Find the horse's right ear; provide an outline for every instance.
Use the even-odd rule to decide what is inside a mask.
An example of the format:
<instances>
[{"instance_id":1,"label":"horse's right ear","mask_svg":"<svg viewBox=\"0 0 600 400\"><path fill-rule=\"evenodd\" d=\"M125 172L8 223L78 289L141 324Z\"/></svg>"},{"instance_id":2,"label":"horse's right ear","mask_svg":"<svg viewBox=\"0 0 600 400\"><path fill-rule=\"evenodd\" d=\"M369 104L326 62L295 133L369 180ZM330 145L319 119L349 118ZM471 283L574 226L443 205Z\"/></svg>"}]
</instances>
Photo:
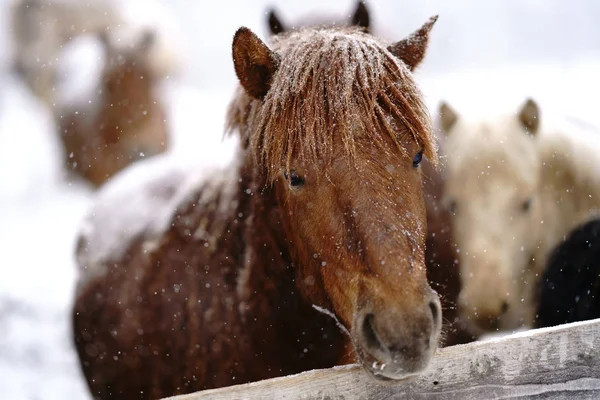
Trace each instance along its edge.
<instances>
[{"instance_id":1,"label":"horse's right ear","mask_svg":"<svg viewBox=\"0 0 600 400\"><path fill-rule=\"evenodd\" d=\"M271 9L268 13L268 23L270 31L272 35L276 35L286 31L286 30L280 19L276 14L275 10Z\"/></svg>"},{"instance_id":2,"label":"horse's right ear","mask_svg":"<svg viewBox=\"0 0 600 400\"><path fill-rule=\"evenodd\" d=\"M529 98L525 103L521 109L518 116L520 122L530 135L535 135L538 131L540 122L539 117L539 108L537 104L533 99Z\"/></svg>"},{"instance_id":3,"label":"horse's right ear","mask_svg":"<svg viewBox=\"0 0 600 400\"><path fill-rule=\"evenodd\" d=\"M358 0L355 11L352 17L352 25L354 26L363 27L364 31L368 33L370 28L370 17L368 8L363 0Z\"/></svg>"},{"instance_id":4,"label":"horse's right ear","mask_svg":"<svg viewBox=\"0 0 600 400\"><path fill-rule=\"evenodd\" d=\"M458 120L458 115L446 102L442 102L439 108L440 120L441 130L447 135L454 126Z\"/></svg>"},{"instance_id":5,"label":"horse's right ear","mask_svg":"<svg viewBox=\"0 0 600 400\"><path fill-rule=\"evenodd\" d=\"M235 70L237 76L242 86L249 95L258 99L263 99L270 88L273 77L279 65L280 61L279 55L274 52L264 43L248 28L242 27L236 33L233 40L232 51Z\"/></svg>"}]
</instances>

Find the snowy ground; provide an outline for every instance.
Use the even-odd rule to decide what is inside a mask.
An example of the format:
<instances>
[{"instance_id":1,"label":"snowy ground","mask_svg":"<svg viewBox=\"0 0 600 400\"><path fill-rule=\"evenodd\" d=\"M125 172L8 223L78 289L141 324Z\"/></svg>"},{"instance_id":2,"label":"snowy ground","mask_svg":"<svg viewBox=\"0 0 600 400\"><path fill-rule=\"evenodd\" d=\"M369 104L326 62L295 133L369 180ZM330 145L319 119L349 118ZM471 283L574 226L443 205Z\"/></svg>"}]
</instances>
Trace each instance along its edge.
<instances>
[{"instance_id":1,"label":"snowy ground","mask_svg":"<svg viewBox=\"0 0 600 400\"><path fill-rule=\"evenodd\" d=\"M37 399L88 399L70 339L69 312L74 288L75 268L72 257L73 243L80 221L91 201L91 190L80 183L66 181L60 165L60 154L49 113L11 76L4 74L0 77L0 260L0 398L6 400ZM471 67L442 74L438 57L435 68L424 68L418 76L433 111L440 97L450 100L459 112L477 107L491 112L499 108L513 110L528 95L534 96L544 106L561 110L578 118L600 126L597 96L600 91L600 79L596 78L600 67L600 57L582 49L579 56L553 60L540 56L540 61L530 60L524 65L508 60L496 68ZM190 73L178 82L172 82L166 90L174 139L173 152L183 163L201 158L215 161L231 152L231 145L220 145L225 108L232 88L230 60L226 58L218 67L206 65L200 69L205 74ZM222 51L205 43L190 55L190 66L197 67L200 60L227 53L230 44ZM231 10L236 21L249 14L253 29L260 25L262 14L256 11L265 5L260 3ZM174 0L174 9L184 21L184 28L189 35L203 11L200 6L190 15L182 18L183 2ZM223 26L213 24L224 43L228 42L237 22L227 21ZM425 9L411 14L409 30L421 23L421 14L436 10L430 1ZM347 2L335 1L340 9L352 8ZM390 8L393 2L380 2L379 10ZM295 5L282 14L288 16L300 6ZM189 36L186 45L195 44L196 36ZM209 7L210 15L223 11ZM2 32L0 42L6 44L6 33ZM556 9L562 3L551 2ZM439 43L432 50L444 48ZM528 11L534 9L530 0ZM213 72L216 83L210 81Z\"/></svg>"}]
</instances>

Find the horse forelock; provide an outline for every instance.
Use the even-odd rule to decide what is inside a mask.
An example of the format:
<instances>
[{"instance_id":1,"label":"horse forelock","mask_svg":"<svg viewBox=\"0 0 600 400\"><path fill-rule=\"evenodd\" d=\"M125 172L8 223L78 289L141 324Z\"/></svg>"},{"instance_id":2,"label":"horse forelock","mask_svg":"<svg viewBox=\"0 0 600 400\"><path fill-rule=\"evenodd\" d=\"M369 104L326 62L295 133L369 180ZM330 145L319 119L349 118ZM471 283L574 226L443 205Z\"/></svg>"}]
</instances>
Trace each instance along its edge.
<instances>
[{"instance_id":1,"label":"horse forelock","mask_svg":"<svg viewBox=\"0 0 600 400\"><path fill-rule=\"evenodd\" d=\"M355 158L360 147L357 132L368 137L367 143L374 143L384 152L405 151L399 138L398 122L423 149L432 163L437 164L436 147L429 116L421 93L417 87L408 68L377 39L354 28L316 30L311 28L274 37L273 50L281 56L281 63L273 79L271 87L264 100L255 100L240 90L231 105L228 120L229 131L237 129L264 167L270 182L274 181L283 166L290 168L292 157L315 164L330 159L334 151L334 141L341 142L348 157ZM386 135L396 145L390 147Z\"/></svg>"}]
</instances>

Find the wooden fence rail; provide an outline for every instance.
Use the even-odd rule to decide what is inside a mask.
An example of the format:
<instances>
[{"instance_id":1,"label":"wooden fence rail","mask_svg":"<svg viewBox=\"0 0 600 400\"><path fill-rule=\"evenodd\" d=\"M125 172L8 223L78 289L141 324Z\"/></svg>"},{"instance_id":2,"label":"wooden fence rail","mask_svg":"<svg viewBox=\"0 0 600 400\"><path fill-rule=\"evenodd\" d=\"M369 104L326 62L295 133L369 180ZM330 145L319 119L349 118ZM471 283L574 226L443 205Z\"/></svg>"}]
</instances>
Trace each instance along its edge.
<instances>
[{"instance_id":1,"label":"wooden fence rail","mask_svg":"<svg viewBox=\"0 0 600 400\"><path fill-rule=\"evenodd\" d=\"M436 355L429 370L412 382L387 386L377 383L356 365L311 371L300 374L169 398L170 400L241 399L357 400L410 399L511 399L520 398L543 399L600 399L600 319L555 327L528 331L501 338L440 349Z\"/></svg>"}]
</instances>

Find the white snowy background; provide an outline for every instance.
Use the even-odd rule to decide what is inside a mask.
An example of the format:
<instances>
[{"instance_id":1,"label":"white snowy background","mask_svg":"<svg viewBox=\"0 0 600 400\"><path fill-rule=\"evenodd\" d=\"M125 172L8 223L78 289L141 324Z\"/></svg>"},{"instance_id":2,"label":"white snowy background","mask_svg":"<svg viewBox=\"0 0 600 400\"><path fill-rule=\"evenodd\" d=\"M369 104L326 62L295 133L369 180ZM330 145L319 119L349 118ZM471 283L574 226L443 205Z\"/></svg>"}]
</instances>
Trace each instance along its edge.
<instances>
[{"instance_id":1,"label":"white snowy background","mask_svg":"<svg viewBox=\"0 0 600 400\"><path fill-rule=\"evenodd\" d=\"M24 85L6 72L11 48L7 9L10 1L0 0L0 399L89 399L72 345L69 320L75 279L75 268L72 255L75 236L81 219L92 201L92 192L84 184L65 181L60 162L60 153L50 112L28 92ZM599 126L598 97L600 90L600 2L593 0L564 1L560 0L369 0L375 32L394 41L417 28L431 15L439 14L428 55L418 77L434 115L439 99L449 99L460 112L515 110L526 96L532 96L541 102L543 113L559 112ZM355 5L352 0L275 0L268 2L264 0L164 0L158 2L170 12L158 14L170 21L178 47L183 51L183 72L179 78L171 80L164 90L174 142L171 157L182 162L201 160L218 162L231 156L231 145L220 145L225 108L235 84L230 54L231 39L236 29L244 24L266 39L265 10L270 3L276 5L282 19L290 24L299 16L309 12L325 12L341 16L349 14ZM153 12L150 0L140 0L139 16Z\"/></svg>"}]
</instances>

